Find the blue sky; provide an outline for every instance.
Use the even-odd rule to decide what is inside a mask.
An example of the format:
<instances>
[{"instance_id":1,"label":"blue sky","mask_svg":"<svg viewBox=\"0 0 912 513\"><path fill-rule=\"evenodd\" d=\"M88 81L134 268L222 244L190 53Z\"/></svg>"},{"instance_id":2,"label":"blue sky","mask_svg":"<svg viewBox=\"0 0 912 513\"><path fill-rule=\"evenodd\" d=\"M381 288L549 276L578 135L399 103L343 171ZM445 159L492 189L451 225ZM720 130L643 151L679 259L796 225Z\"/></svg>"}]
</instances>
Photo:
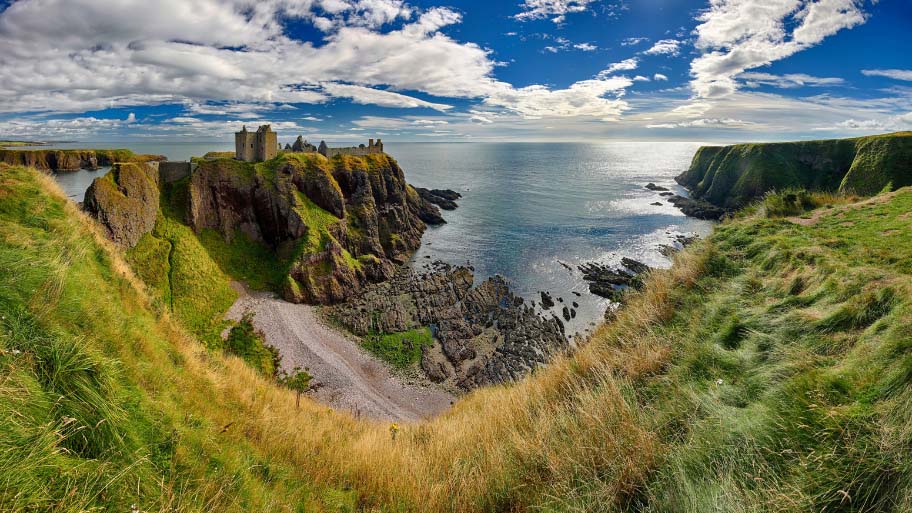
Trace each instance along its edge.
<instances>
[{"instance_id":1,"label":"blue sky","mask_svg":"<svg viewBox=\"0 0 912 513\"><path fill-rule=\"evenodd\" d=\"M283 140L301 134L311 140L358 141L372 136L396 141L601 140L651 140L736 141L836 137L912 129L912 59L908 51L912 20L910 0L626 0L516 0L512 1L290 0L0 0L0 137L51 140L183 139L222 140L243 125L271 122Z\"/></svg>"}]
</instances>

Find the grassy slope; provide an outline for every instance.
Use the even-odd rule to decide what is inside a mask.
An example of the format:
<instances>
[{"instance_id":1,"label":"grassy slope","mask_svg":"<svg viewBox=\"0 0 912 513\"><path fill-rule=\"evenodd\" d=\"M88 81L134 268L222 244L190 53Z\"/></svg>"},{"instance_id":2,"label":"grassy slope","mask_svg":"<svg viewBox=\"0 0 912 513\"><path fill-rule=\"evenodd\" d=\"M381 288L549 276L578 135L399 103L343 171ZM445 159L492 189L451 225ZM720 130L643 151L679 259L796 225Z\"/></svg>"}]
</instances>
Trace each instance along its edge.
<instances>
[{"instance_id":1,"label":"grassy slope","mask_svg":"<svg viewBox=\"0 0 912 513\"><path fill-rule=\"evenodd\" d=\"M162 191L160 212L154 230L143 237L137 245L126 253L127 260L145 283L157 291L163 307L174 314L192 332L212 347L217 347L221 341L220 334L227 324L221 318L238 296L230 286L230 278L211 257L216 251L210 253L193 231L181 221L185 211L186 185L185 181ZM209 238L212 244L222 243L220 249L227 245L218 236ZM220 258L229 259L232 252L222 252Z\"/></svg>"},{"instance_id":2,"label":"grassy slope","mask_svg":"<svg viewBox=\"0 0 912 513\"><path fill-rule=\"evenodd\" d=\"M721 206L733 208L743 206L759 198L768 191L801 188L818 191L849 192L860 194L875 194L889 184L895 188L912 184L912 131L850 139L759 144L741 144L723 147L705 147L698 150L689 169L678 177L679 182L688 187L695 196Z\"/></svg>"},{"instance_id":3,"label":"grassy slope","mask_svg":"<svg viewBox=\"0 0 912 513\"><path fill-rule=\"evenodd\" d=\"M863 204L833 206L808 216L817 222L804 226L757 211L722 224L713 236L680 256L673 270L653 272L643 293L634 293L614 323L601 327L583 348L519 384L476 391L441 418L391 431L388 425L352 419L305 400L295 411L293 394L268 384L237 361L203 353L166 318L156 318L108 245L100 247L61 196L49 197L37 173L3 170L0 179L16 200L1 202L0 305L5 316L26 317L64 342L75 340L91 361L116 377L105 394L133 396L133 403L86 395L89 413L63 414L49 407L1 424L5 431L21 430L0 453L12 466L0 465L0 500L10 502L10 490L24 488L75 509L81 496L89 503L121 506L137 500L148 510L174 496L189 511L218 500L216 508L293 510L300 501L332 511L354 499L361 508L391 511L521 511L537 505L548 511L599 511L622 509L658 511L907 511L912 505L908 451L912 438L912 353L912 233L909 229L912 193L908 188ZM32 404L51 404L60 391L40 380L45 366L31 363L56 343L40 337L23 337L6 321L2 338L4 383L0 404L8 413L24 406L18 387L31 387ZM65 417L74 417L93 438L94 452L61 452L80 443L54 437ZM94 414L106 414L130 442L112 442L97 431ZM85 474L69 484L56 470ZM103 409L128 404L119 416ZM63 374L59 382L72 387L75 379ZM164 447L166 455L137 456ZM22 459L22 448L32 449L34 457ZM126 462L139 462L119 478Z\"/></svg>"},{"instance_id":4,"label":"grassy slope","mask_svg":"<svg viewBox=\"0 0 912 513\"><path fill-rule=\"evenodd\" d=\"M95 508L108 511L128 511L134 502L144 511L240 511L306 508L316 500L291 467L272 463L243 431L233 426L244 400L220 388L217 376L231 372L253 392L265 385L235 360L206 355L166 317L155 317L144 293L114 249L48 178L26 168L0 168L0 377L0 511L82 511Z\"/></svg>"}]
</instances>

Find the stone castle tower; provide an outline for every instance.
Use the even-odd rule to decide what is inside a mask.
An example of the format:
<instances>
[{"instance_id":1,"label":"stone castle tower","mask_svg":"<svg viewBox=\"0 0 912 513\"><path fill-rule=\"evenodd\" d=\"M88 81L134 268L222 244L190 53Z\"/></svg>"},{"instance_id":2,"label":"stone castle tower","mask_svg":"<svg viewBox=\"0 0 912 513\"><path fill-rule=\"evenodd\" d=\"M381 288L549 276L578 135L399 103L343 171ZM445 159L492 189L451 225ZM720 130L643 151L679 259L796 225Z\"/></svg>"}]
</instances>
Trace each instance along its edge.
<instances>
[{"instance_id":1,"label":"stone castle tower","mask_svg":"<svg viewBox=\"0 0 912 513\"><path fill-rule=\"evenodd\" d=\"M273 158L277 155L278 145L277 134L271 130L271 125L261 125L256 132L248 132L245 125L240 132L235 132L236 159L248 162L258 162L268 160Z\"/></svg>"}]
</instances>

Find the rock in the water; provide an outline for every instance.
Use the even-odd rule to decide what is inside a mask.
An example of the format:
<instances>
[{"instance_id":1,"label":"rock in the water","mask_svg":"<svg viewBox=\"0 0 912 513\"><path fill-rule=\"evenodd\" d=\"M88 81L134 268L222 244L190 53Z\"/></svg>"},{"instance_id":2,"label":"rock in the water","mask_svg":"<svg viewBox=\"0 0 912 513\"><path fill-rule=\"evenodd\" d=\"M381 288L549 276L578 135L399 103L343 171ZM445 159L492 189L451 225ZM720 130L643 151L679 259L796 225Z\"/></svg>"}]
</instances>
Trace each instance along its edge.
<instances>
[{"instance_id":1,"label":"rock in the water","mask_svg":"<svg viewBox=\"0 0 912 513\"><path fill-rule=\"evenodd\" d=\"M673 196L674 194L673 192L667 191L666 192L662 192L658 195L663 196Z\"/></svg>"},{"instance_id":2,"label":"rock in the water","mask_svg":"<svg viewBox=\"0 0 912 513\"><path fill-rule=\"evenodd\" d=\"M541 305L544 310L548 310L554 306L555 306L553 299L549 293L542 291L540 293L541 301Z\"/></svg>"},{"instance_id":3,"label":"rock in the water","mask_svg":"<svg viewBox=\"0 0 912 513\"><path fill-rule=\"evenodd\" d=\"M690 234L678 234L674 236L674 242L678 245L663 244L658 247L659 252L666 257L670 257L675 253L688 246L700 238L694 233Z\"/></svg>"},{"instance_id":4,"label":"rock in the water","mask_svg":"<svg viewBox=\"0 0 912 513\"><path fill-rule=\"evenodd\" d=\"M652 269L647 265L634 259L626 257L623 257L621 261L622 265L631 271L636 275L639 275L647 272Z\"/></svg>"},{"instance_id":5,"label":"rock in the water","mask_svg":"<svg viewBox=\"0 0 912 513\"><path fill-rule=\"evenodd\" d=\"M455 201L456 200L462 197L460 193L447 189L429 189L417 187L415 189L423 199L440 207L445 210L455 210L458 206Z\"/></svg>"},{"instance_id":6,"label":"rock in the water","mask_svg":"<svg viewBox=\"0 0 912 513\"><path fill-rule=\"evenodd\" d=\"M653 183L649 183L644 187L647 189L654 191L667 191L670 189L661 186L657 186L657 185Z\"/></svg>"},{"instance_id":7,"label":"rock in the water","mask_svg":"<svg viewBox=\"0 0 912 513\"><path fill-rule=\"evenodd\" d=\"M570 309L566 306L565 305L562 309L562 314L563 318L567 321L570 321L571 319Z\"/></svg>"},{"instance_id":8,"label":"rock in the water","mask_svg":"<svg viewBox=\"0 0 912 513\"><path fill-rule=\"evenodd\" d=\"M591 293L619 302L624 292L627 288L641 289L643 285L641 275L649 271L649 266L631 258L624 257L621 262L623 267L615 268L602 264L594 263L583 264L578 267L583 274L584 280L588 282Z\"/></svg>"},{"instance_id":9,"label":"rock in the water","mask_svg":"<svg viewBox=\"0 0 912 513\"><path fill-rule=\"evenodd\" d=\"M660 202L654 202L652 203L651 204L651 205L656 206L662 206L664 205Z\"/></svg>"},{"instance_id":10,"label":"rock in the water","mask_svg":"<svg viewBox=\"0 0 912 513\"><path fill-rule=\"evenodd\" d=\"M695 218L707 220L719 220L729 211L702 200L697 200L677 195L668 198L667 201L674 205L687 215Z\"/></svg>"}]
</instances>

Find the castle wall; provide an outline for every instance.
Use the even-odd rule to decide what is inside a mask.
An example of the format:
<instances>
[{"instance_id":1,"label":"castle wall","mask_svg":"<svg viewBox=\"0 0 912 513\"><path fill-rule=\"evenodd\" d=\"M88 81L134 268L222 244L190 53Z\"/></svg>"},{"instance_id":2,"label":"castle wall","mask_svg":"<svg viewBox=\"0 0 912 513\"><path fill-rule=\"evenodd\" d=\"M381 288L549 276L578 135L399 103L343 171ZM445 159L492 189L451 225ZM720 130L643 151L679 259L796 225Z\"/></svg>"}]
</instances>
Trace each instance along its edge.
<instances>
[{"instance_id":1,"label":"castle wall","mask_svg":"<svg viewBox=\"0 0 912 513\"><path fill-rule=\"evenodd\" d=\"M371 144L367 146L336 148L326 148L325 151L321 151L322 154L328 158L332 158L337 155L363 156L383 153L383 147L382 143L378 141L376 144Z\"/></svg>"},{"instance_id":2,"label":"castle wall","mask_svg":"<svg viewBox=\"0 0 912 513\"><path fill-rule=\"evenodd\" d=\"M184 161L163 161L158 165L160 183L171 183L182 179L191 175L197 166L198 164Z\"/></svg>"},{"instance_id":3,"label":"castle wall","mask_svg":"<svg viewBox=\"0 0 912 513\"><path fill-rule=\"evenodd\" d=\"M236 154L236 159L244 161L251 162L256 160L256 153L255 149L256 141L256 133L250 132L235 132Z\"/></svg>"},{"instance_id":4,"label":"castle wall","mask_svg":"<svg viewBox=\"0 0 912 513\"><path fill-rule=\"evenodd\" d=\"M277 137L277 133L270 131L266 132L258 131L255 135L255 142L256 146L255 151L255 161L265 161L274 158L277 154L278 144Z\"/></svg>"}]
</instances>

